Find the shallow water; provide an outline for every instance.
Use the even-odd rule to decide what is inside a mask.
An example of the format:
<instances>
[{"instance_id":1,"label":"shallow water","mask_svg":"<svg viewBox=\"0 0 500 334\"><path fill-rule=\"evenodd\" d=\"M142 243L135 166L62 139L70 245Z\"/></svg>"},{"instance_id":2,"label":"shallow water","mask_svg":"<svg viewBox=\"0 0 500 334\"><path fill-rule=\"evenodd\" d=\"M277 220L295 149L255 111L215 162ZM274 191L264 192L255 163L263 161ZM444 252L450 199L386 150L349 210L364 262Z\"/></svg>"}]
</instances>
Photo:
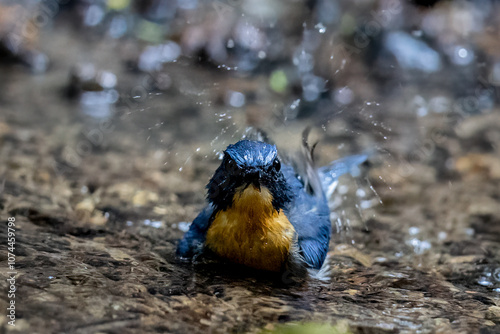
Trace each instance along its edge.
<instances>
[{"instance_id":1,"label":"shallow water","mask_svg":"<svg viewBox=\"0 0 500 334\"><path fill-rule=\"evenodd\" d=\"M156 332L195 333L256 332L275 329L279 324L294 322L335 323L345 320L351 333L401 332L405 333L492 332L500 331L500 162L498 158L500 122L497 109L453 119L453 113L432 112L431 98L416 84L403 84L392 93L385 92L383 79L356 71L356 62L347 66L357 91L370 97L330 112L298 99L293 91L280 95L267 90L268 74L247 73L201 65L193 58L181 56L176 62L165 64L161 73L169 75L170 87L162 90L150 84L159 78L130 68L121 56L125 49L140 50L143 45L134 40L125 46L113 39L92 40L74 33L64 19L39 37L52 64L45 74L34 75L21 65L2 65L0 88L0 174L4 184L0 200L2 218L16 217L16 328L11 328L2 316L2 327L19 332L124 333ZM289 284L286 277L275 277L217 263L185 264L174 258L175 245L204 204L205 185L218 164L219 153L229 144L241 139L250 124L264 128L283 150L298 150L302 130L311 123L320 142L316 153L320 165L345 155L373 151L372 166L359 178L343 177L332 200L332 221L338 230L331 243L327 267L321 279L313 277L302 283ZM66 97L70 69L82 61L116 75L118 82L109 96ZM2 242L2 269L7 267L7 254ZM430 76L428 86L439 86L439 78ZM9 301L4 293L0 301L3 310ZM247 98L241 108L241 96L233 92L244 92ZM292 113L301 102L299 116ZM6 241L7 229L2 229L0 234Z\"/></svg>"}]
</instances>

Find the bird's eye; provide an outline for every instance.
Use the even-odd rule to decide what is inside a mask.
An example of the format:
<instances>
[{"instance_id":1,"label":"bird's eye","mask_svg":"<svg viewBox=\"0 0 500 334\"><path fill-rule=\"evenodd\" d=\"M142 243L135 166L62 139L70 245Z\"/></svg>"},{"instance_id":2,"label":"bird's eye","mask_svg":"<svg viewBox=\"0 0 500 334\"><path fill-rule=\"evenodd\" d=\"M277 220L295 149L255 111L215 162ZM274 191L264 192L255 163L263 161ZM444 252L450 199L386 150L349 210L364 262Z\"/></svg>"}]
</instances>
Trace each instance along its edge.
<instances>
[{"instance_id":1,"label":"bird's eye","mask_svg":"<svg viewBox=\"0 0 500 334\"><path fill-rule=\"evenodd\" d=\"M278 158L277 158L273 161L273 165L272 166L275 171L280 171L281 167L281 164Z\"/></svg>"},{"instance_id":2,"label":"bird's eye","mask_svg":"<svg viewBox=\"0 0 500 334\"><path fill-rule=\"evenodd\" d=\"M239 169L236 163L233 159L229 158L228 158L225 163L225 169L230 173L234 173Z\"/></svg>"}]
</instances>

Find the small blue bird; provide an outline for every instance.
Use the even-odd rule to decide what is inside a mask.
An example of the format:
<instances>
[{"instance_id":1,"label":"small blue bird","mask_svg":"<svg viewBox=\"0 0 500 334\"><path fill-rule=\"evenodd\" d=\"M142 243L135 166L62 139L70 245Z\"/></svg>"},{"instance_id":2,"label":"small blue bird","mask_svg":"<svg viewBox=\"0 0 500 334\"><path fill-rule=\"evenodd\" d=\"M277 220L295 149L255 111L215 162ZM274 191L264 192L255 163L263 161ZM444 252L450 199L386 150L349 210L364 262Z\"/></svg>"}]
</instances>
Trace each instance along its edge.
<instances>
[{"instance_id":1,"label":"small blue bird","mask_svg":"<svg viewBox=\"0 0 500 334\"><path fill-rule=\"evenodd\" d=\"M339 160L319 169L314 168L312 161L312 151L307 144L307 140L303 139L304 150L305 154L300 164L291 165L284 162L279 155L275 146L262 141L242 140L226 148L222 162L207 185L207 205L191 224L190 228L178 245L177 256L188 260L207 250L229 261L257 269L275 272L296 271L307 269L321 269L328 251L331 232L330 212L328 204L328 199L332 192L340 175L351 171L367 159L367 155L356 155Z\"/></svg>"}]
</instances>

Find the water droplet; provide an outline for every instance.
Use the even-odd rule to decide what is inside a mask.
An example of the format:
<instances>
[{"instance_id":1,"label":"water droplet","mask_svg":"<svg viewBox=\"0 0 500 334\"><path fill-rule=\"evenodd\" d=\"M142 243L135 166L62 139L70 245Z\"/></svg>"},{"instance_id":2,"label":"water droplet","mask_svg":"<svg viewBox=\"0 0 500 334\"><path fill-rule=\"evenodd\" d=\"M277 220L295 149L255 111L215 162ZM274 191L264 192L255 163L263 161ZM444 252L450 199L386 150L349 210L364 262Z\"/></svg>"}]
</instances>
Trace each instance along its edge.
<instances>
[{"instance_id":1,"label":"water droplet","mask_svg":"<svg viewBox=\"0 0 500 334\"><path fill-rule=\"evenodd\" d=\"M303 49L298 49L294 54L293 58L293 62L295 66L297 66L298 70L303 73L308 72L310 72L314 67L314 60L313 56L309 53L308 53Z\"/></svg>"},{"instance_id":2,"label":"water droplet","mask_svg":"<svg viewBox=\"0 0 500 334\"><path fill-rule=\"evenodd\" d=\"M290 109L296 109L299 105L301 100L299 99L295 100L290 106Z\"/></svg>"},{"instance_id":3,"label":"water droplet","mask_svg":"<svg viewBox=\"0 0 500 334\"><path fill-rule=\"evenodd\" d=\"M326 32L326 27L321 23L319 23L315 25L315 27L318 31L318 32L322 34Z\"/></svg>"},{"instance_id":4,"label":"water droplet","mask_svg":"<svg viewBox=\"0 0 500 334\"><path fill-rule=\"evenodd\" d=\"M420 240L416 238L414 238L407 241L407 243L408 245L413 247L415 254L420 255L431 248L431 245L429 241L424 240Z\"/></svg>"},{"instance_id":5,"label":"water droplet","mask_svg":"<svg viewBox=\"0 0 500 334\"><path fill-rule=\"evenodd\" d=\"M409 234L411 235L415 235L419 233L420 233L420 228L416 227L410 227L409 230Z\"/></svg>"},{"instance_id":6,"label":"water droplet","mask_svg":"<svg viewBox=\"0 0 500 334\"><path fill-rule=\"evenodd\" d=\"M500 268L496 268L494 272L493 273L493 277L496 281L500 282Z\"/></svg>"},{"instance_id":7,"label":"water droplet","mask_svg":"<svg viewBox=\"0 0 500 334\"><path fill-rule=\"evenodd\" d=\"M394 31L387 34L384 43L387 50L393 54L402 68L409 69L416 69L428 73L438 71L441 67L441 61L439 53L431 48L423 41L410 35L408 33L400 31Z\"/></svg>"},{"instance_id":8,"label":"water droplet","mask_svg":"<svg viewBox=\"0 0 500 334\"><path fill-rule=\"evenodd\" d=\"M347 187L349 186L344 185L340 185L338 188L338 190L339 194L343 195L348 193L349 188Z\"/></svg>"},{"instance_id":9,"label":"water droplet","mask_svg":"<svg viewBox=\"0 0 500 334\"><path fill-rule=\"evenodd\" d=\"M139 58L138 65L139 69L145 72L156 71L160 69L163 63L175 61L181 54L181 50L180 46L176 43L172 41L168 41L167 43L159 45L153 46L148 46L140 56Z\"/></svg>"},{"instance_id":10,"label":"water droplet","mask_svg":"<svg viewBox=\"0 0 500 334\"><path fill-rule=\"evenodd\" d=\"M363 189L359 188L358 190L357 188L356 195L361 198L362 198L366 196L366 192Z\"/></svg>"},{"instance_id":11,"label":"water droplet","mask_svg":"<svg viewBox=\"0 0 500 334\"><path fill-rule=\"evenodd\" d=\"M493 283L485 277L483 276L484 277L480 277L477 283L480 285L488 287L493 286Z\"/></svg>"},{"instance_id":12,"label":"water droplet","mask_svg":"<svg viewBox=\"0 0 500 334\"><path fill-rule=\"evenodd\" d=\"M451 59L454 64L462 66L470 64L473 59L475 58L474 56L474 52L462 46L456 46L452 52L451 57Z\"/></svg>"},{"instance_id":13,"label":"water droplet","mask_svg":"<svg viewBox=\"0 0 500 334\"><path fill-rule=\"evenodd\" d=\"M230 90L226 93L226 97L225 99L226 103L232 106L237 108L242 107L245 103L245 95L239 92Z\"/></svg>"},{"instance_id":14,"label":"water droplet","mask_svg":"<svg viewBox=\"0 0 500 334\"><path fill-rule=\"evenodd\" d=\"M161 221L152 221L150 225L151 227L155 228L159 228L163 226L163 222Z\"/></svg>"},{"instance_id":15,"label":"water droplet","mask_svg":"<svg viewBox=\"0 0 500 334\"><path fill-rule=\"evenodd\" d=\"M441 240L445 240L447 237L447 233L443 231L442 231L438 233L438 239Z\"/></svg>"},{"instance_id":16,"label":"water droplet","mask_svg":"<svg viewBox=\"0 0 500 334\"><path fill-rule=\"evenodd\" d=\"M302 78L302 82L303 96L306 101L313 101L317 100L319 96L325 89L325 80L320 77L311 74L307 74Z\"/></svg>"},{"instance_id":17,"label":"water droplet","mask_svg":"<svg viewBox=\"0 0 500 334\"><path fill-rule=\"evenodd\" d=\"M334 96L333 97L336 102L343 105L347 105L351 103L352 102L354 98L354 94L351 89L346 86L339 89L334 92Z\"/></svg>"},{"instance_id":18,"label":"water droplet","mask_svg":"<svg viewBox=\"0 0 500 334\"><path fill-rule=\"evenodd\" d=\"M101 22L104 17L105 14L103 8L97 5L90 5L84 15L84 24L88 26L95 26Z\"/></svg>"},{"instance_id":19,"label":"water droplet","mask_svg":"<svg viewBox=\"0 0 500 334\"><path fill-rule=\"evenodd\" d=\"M423 31L421 30L413 30L412 33L413 36L418 37L422 37L423 33Z\"/></svg>"},{"instance_id":20,"label":"water droplet","mask_svg":"<svg viewBox=\"0 0 500 334\"><path fill-rule=\"evenodd\" d=\"M179 222L177 227L179 227L177 228L183 232L187 232L188 231L191 224L192 223L184 222Z\"/></svg>"}]
</instances>

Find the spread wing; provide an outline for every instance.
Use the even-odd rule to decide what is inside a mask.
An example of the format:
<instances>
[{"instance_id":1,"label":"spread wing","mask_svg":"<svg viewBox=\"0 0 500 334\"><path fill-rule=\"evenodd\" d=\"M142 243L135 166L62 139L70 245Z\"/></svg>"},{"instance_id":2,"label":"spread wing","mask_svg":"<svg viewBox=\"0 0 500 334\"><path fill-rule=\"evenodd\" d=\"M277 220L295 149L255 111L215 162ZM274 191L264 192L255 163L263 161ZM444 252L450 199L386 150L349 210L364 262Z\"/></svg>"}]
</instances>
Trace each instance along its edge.
<instances>
[{"instance_id":1,"label":"spread wing","mask_svg":"<svg viewBox=\"0 0 500 334\"><path fill-rule=\"evenodd\" d=\"M177 248L176 255L182 258L191 258L196 255L202 251L208 229L210 225L210 222L213 211L213 206L209 204L208 206L204 208L201 212L193 221L189 229L179 243Z\"/></svg>"},{"instance_id":2,"label":"spread wing","mask_svg":"<svg viewBox=\"0 0 500 334\"><path fill-rule=\"evenodd\" d=\"M298 235L299 252L309 267L316 269L320 269L327 255L331 233L330 212L328 202L338 182L338 178L343 174L348 173L355 174L359 170L359 166L368 159L368 155L355 155L340 159L324 167L317 169L314 165L314 160L313 156L315 145L311 147L308 143L308 136L310 129L306 128L302 135L302 150L299 158L289 160L293 167L286 165L282 169L288 184L290 185L295 196L286 213L288 218L294 227Z\"/></svg>"},{"instance_id":3,"label":"spread wing","mask_svg":"<svg viewBox=\"0 0 500 334\"><path fill-rule=\"evenodd\" d=\"M289 207L287 216L294 227L298 235L298 241L300 252L308 266L315 269L320 269L324 261L328 251L331 232L330 211L328 205L328 200L333 193L338 182L338 178L343 174L350 173L354 175L359 174L359 166L368 160L368 155L353 155L335 161L328 165L316 170L310 165L305 176L298 176L292 167L287 166L282 169L289 184L293 189L295 197Z\"/></svg>"}]
</instances>

